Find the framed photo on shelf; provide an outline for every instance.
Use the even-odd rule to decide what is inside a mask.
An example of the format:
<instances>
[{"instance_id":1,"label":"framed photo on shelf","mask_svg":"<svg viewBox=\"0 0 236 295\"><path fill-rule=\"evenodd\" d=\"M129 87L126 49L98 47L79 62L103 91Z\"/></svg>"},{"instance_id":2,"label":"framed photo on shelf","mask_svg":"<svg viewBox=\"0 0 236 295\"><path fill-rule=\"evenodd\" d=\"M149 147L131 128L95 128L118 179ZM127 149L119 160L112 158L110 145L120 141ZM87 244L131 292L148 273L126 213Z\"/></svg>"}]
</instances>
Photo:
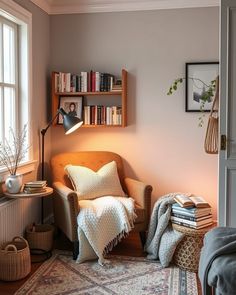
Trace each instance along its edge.
<instances>
[{"instance_id":1,"label":"framed photo on shelf","mask_svg":"<svg viewBox=\"0 0 236 295\"><path fill-rule=\"evenodd\" d=\"M201 98L207 90L207 85L211 85L211 81L215 80L219 73L219 62L196 62L192 63L186 63L186 95L185 112L200 112L201 102ZM213 97L212 100L207 101L204 106L204 111L210 111L213 103Z\"/></svg>"},{"instance_id":2,"label":"framed photo on shelf","mask_svg":"<svg viewBox=\"0 0 236 295\"><path fill-rule=\"evenodd\" d=\"M67 113L72 116L78 117L78 118L82 119L83 103L83 97L81 96L70 96L68 97L64 96L60 96L59 101L59 108L63 108L65 111ZM58 119L58 124L63 124L63 118L61 114L59 114Z\"/></svg>"}]
</instances>

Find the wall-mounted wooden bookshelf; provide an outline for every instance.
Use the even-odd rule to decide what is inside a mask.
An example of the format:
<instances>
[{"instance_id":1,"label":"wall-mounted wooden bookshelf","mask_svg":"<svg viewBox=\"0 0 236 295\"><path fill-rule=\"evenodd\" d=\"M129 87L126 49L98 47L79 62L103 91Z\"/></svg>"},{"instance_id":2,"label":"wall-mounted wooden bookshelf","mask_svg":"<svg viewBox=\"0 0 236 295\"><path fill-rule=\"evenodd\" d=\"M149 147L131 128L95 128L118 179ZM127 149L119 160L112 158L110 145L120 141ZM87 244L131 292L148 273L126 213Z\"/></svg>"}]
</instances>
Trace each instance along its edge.
<instances>
[{"instance_id":1,"label":"wall-mounted wooden bookshelf","mask_svg":"<svg viewBox=\"0 0 236 295\"><path fill-rule=\"evenodd\" d=\"M127 71L124 69L122 69L121 77L122 83L122 89L114 91L105 91L73 92L58 92L55 87L56 83L56 75L58 75L58 72L52 72L52 77L51 81L52 81L51 87L52 91L52 117L55 116L59 107L60 97L64 97L83 96L86 102L83 106L90 105L90 98L93 98L93 106L95 100L97 105L101 105L101 97L102 99L104 107L112 105L111 104L112 97L119 101L119 104L117 105L121 110L121 124L92 124L82 125L82 127L98 128L105 127L127 127ZM56 125L57 121L52 124ZM105 97L105 102L103 101ZM84 116L84 109L83 114Z\"/></svg>"}]
</instances>

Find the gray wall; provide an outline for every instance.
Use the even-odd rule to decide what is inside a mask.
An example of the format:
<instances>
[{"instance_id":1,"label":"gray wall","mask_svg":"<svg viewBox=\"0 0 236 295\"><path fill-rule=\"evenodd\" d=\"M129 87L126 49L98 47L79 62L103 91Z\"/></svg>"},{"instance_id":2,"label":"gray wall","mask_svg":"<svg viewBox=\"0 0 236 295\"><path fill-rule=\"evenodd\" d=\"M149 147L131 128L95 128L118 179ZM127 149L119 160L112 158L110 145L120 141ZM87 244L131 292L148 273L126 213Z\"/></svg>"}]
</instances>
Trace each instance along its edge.
<instances>
[{"instance_id":1,"label":"gray wall","mask_svg":"<svg viewBox=\"0 0 236 295\"><path fill-rule=\"evenodd\" d=\"M113 128L101 129L81 129L65 138L62 128L56 126L52 131L52 155L60 152L80 150L109 150L119 153L125 160L125 168L127 173L154 186L153 202L161 195L175 191L190 192L204 196L212 205L216 213L217 179L217 156L205 154L203 147L206 123L202 129L198 127L198 114L184 112L184 87L180 87L177 93L170 97L166 93L171 82L177 77L184 75L185 62L204 61L219 61L219 8L203 8L201 9L186 9L134 12L107 13L70 15L56 15L50 17L51 55L51 70L75 72L94 70L119 74L122 68L126 68L129 72L128 83L128 127L124 129Z\"/></svg>"}]
</instances>

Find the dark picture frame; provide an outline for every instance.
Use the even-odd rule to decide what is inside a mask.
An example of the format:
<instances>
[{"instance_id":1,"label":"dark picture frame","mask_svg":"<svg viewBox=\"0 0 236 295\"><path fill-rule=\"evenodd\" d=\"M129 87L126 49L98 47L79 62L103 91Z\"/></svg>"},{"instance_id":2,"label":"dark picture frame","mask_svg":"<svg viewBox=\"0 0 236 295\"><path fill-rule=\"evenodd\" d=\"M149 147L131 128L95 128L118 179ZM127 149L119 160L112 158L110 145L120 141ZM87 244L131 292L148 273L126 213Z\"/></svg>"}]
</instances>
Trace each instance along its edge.
<instances>
[{"instance_id":1,"label":"dark picture frame","mask_svg":"<svg viewBox=\"0 0 236 295\"><path fill-rule=\"evenodd\" d=\"M78 117L78 118L82 120L83 108L83 97L81 96L60 96L59 101L59 108L63 108L65 111L67 113L72 116ZM58 124L63 124L63 118L60 113L60 115L58 117Z\"/></svg>"},{"instance_id":2,"label":"dark picture frame","mask_svg":"<svg viewBox=\"0 0 236 295\"><path fill-rule=\"evenodd\" d=\"M186 79L186 88L185 97L186 95L185 110L187 112L201 112L201 96L204 92L204 88L203 84L199 81L195 80L194 81L190 78L196 78L201 80L208 85L210 85L211 81L215 79L219 73L219 62L194 62L190 63L186 63L185 67ZM213 99L210 101L205 103L204 107L204 111L208 112L211 110Z\"/></svg>"}]
</instances>

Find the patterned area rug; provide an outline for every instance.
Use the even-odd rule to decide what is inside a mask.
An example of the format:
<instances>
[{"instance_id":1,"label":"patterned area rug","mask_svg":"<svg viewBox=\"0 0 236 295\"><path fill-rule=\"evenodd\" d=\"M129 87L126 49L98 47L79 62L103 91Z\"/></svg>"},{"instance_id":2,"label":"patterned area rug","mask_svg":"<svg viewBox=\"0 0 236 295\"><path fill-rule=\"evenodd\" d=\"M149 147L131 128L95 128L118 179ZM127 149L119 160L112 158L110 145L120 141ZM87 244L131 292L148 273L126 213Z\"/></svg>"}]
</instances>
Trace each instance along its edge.
<instances>
[{"instance_id":1,"label":"patterned area rug","mask_svg":"<svg viewBox=\"0 0 236 295\"><path fill-rule=\"evenodd\" d=\"M121 256L109 256L109 263L102 267L95 261L86 262L82 264L78 264L72 260L71 253L57 252L50 259L43 263L40 267L34 274L14 295L36 294L41 295L77 294L90 295L105 295L109 294L128 295L198 295L196 274L181 270L175 267L171 267L163 269L159 263L150 261L144 258Z\"/></svg>"}]
</instances>

